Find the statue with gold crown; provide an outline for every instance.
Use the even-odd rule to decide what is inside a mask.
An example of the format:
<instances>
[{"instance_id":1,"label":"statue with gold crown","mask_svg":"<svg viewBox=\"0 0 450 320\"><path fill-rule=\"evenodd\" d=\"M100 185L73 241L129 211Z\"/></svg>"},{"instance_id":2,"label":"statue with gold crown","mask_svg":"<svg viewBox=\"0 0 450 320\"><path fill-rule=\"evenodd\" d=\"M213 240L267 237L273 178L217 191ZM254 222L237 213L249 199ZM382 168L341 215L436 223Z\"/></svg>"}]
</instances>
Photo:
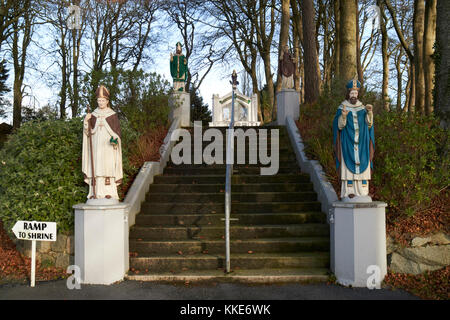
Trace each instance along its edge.
<instances>
[{"instance_id":1,"label":"statue with gold crown","mask_svg":"<svg viewBox=\"0 0 450 320\"><path fill-rule=\"evenodd\" d=\"M349 81L346 86L347 91L346 98L338 108L333 123L333 144L336 161L336 167L341 185L341 200L345 202L371 202L372 200L369 194L369 181L371 178L371 171L373 168L373 158L375 146L374 133L373 106L369 104L365 106L358 100L361 87L361 83L356 78Z\"/></svg>"},{"instance_id":2,"label":"statue with gold crown","mask_svg":"<svg viewBox=\"0 0 450 320\"><path fill-rule=\"evenodd\" d=\"M123 176L122 163L122 151L121 132L119 120L117 113L110 108L109 101L109 92L107 88L100 84L96 92L98 107L92 113L88 112L84 120L82 159L82 171L84 175L84 180L89 186L88 202L99 202L91 199L110 199L105 202L118 202L119 198L117 190L117 186L121 184Z\"/></svg>"}]
</instances>

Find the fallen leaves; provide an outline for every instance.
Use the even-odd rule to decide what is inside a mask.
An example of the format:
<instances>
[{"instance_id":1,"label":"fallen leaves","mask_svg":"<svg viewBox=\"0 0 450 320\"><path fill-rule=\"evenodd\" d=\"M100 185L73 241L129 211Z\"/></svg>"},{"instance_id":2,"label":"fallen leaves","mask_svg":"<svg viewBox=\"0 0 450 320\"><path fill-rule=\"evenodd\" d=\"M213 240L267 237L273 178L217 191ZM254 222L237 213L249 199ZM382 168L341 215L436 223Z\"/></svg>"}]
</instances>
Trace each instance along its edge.
<instances>
[{"instance_id":1,"label":"fallen leaves","mask_svg":"<svg viewBox=\"0 0 450 320\"><path fill-rule=\"evenodd\" d=\"M450 215L447 213L450 212L450 190L444 190L432 200L430 206L426 209L418 212L411 217L398 213L390 213L386 214L386 227L388 235L389 235L395 239L395 241L405 246L409 246L410 241L417 236L424 236L442 231L446 233L450 233Z\"/></svg>"},{"instance_id":2,"label":"fallen leaves","mask_svg":"<svg viewBox=\"0 0 450 320\"><path fill-rule=\"evenodd\" d=\"M31 273L31 258L24 257L18 252L14 243L9 237L5 231L4 231L2 222L0 220L0 282L7 281L28 281ZM69 276L64 268L48 267L42 267L41 262L37 258L36 267L36 281L42 281L53 280L62 278L66 278Z\"/></svg>"},{"instance_id":3,"label":"fallen leaves","mask_svg":"<svg viewBox=\"0 0 450 320\"><path fill-rule=\"evenodd\" d=\"M443 300L449 300L450 298L449 284L450 274L450 265L442 269L417 275L394 273L389 271L384 280L384 283L393 287L406 290L424 299Z\"/></svg>"}]
</instances>

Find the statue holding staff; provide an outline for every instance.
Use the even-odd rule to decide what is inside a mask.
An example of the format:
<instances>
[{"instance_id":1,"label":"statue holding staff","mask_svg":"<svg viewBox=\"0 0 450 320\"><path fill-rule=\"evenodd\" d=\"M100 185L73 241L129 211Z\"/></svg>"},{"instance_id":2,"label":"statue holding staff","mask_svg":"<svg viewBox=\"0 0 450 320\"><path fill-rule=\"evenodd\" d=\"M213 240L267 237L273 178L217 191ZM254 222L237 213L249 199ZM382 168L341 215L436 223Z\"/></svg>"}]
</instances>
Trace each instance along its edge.
<instances>
[{"instance_id":1,"label":"statue holding staff","mask_svg":"<svg viewBox=\"0 0 450 320\"><path fill-rule=\"evenodd\" d=\"M122 151L121 132L119 120L117 113L112 110L109 105L109 92L106 87L100 85L96 92L98 107L91 113L88 112L84 120L82 160L82 170L84 174L84 180L89 186L89 190L88 199L119 199L117 188L122 182L123 175L122 166Z\"/></svg>"}]
</instances>

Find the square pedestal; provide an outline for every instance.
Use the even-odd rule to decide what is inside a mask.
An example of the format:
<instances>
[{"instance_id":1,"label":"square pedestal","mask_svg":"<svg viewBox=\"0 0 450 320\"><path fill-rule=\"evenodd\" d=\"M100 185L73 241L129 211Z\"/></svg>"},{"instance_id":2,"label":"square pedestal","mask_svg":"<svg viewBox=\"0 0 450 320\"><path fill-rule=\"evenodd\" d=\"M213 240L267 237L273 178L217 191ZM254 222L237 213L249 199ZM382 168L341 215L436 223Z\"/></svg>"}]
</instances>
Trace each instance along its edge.
<instances>
[{"instance_id":1,"label":"square pedestal","mask_svg":"<svg viewBox=\"0 0 450 320\"><path fill-rule=\"evenodd\" d=\"M290 117L295 120L299 120L299 93L293 89L284 89L277 93L277 125L286 125L286 117Z\"/></svg>"},{"instance_id":2,"label":"square pedestal","mask_svg":"<svg viewBox=\"0 0 450 320\"><path fill-rule=\"evenodd\" d=\"M337 280L341 284L346 286L361 287L368 287L368 279L372 284L374 280L378 285L383 280L387 272L386 243L385 210L387 204L382 202L360 203L353 203L333 202L334 212L334 259L335 263L334 270Z\"/></svg>"},{"instance_id":3,"label":"square pedestal","mask_svg":"<svg viewBox=\"0 0 450 320\"><path fill-rule=\"evenodd\" d=\"M108 285L123 279L129 267L128 222L128 204L119 203L115 205L95 205L79 204L74 206L75 212L75 264L80 268L81 274L81 283L88 284L99 284Z\"/></svg>"},{"instance_id":4,"label":"square pedestal","mask_svg":"<svg viewBox=\"0 0 450 320\"><path fill-rule=\"evenodd\" d=\"M169 117L171 121L176 118L181 118L181 127L187 127L191 126L190 115L190 94L187 92L173 92L169 100L169 104L171 109Z\"/></svg>"}]
</instances>

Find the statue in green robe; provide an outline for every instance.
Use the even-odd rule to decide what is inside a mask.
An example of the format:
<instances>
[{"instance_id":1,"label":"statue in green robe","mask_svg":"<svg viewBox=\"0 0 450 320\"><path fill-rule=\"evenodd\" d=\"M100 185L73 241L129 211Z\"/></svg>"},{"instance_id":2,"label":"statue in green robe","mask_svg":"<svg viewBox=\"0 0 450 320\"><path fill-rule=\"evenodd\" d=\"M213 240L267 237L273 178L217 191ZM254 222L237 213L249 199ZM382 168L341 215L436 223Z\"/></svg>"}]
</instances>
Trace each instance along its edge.
<instances>
[{"instance_id":1,"label":"statue in green robe","mask_svg":"<svg viewBox=\"0 0 450 320\"><path fill-rule=\"evenodd\" d=\"M170 69L174 84L174 91L178 91L185 92L185 84L187 77L188 70L187 61L186 57L182 54L182 50L181 43L177 41L176 48L176 54L170 54Z\"/></svg>"}]
</instances>

